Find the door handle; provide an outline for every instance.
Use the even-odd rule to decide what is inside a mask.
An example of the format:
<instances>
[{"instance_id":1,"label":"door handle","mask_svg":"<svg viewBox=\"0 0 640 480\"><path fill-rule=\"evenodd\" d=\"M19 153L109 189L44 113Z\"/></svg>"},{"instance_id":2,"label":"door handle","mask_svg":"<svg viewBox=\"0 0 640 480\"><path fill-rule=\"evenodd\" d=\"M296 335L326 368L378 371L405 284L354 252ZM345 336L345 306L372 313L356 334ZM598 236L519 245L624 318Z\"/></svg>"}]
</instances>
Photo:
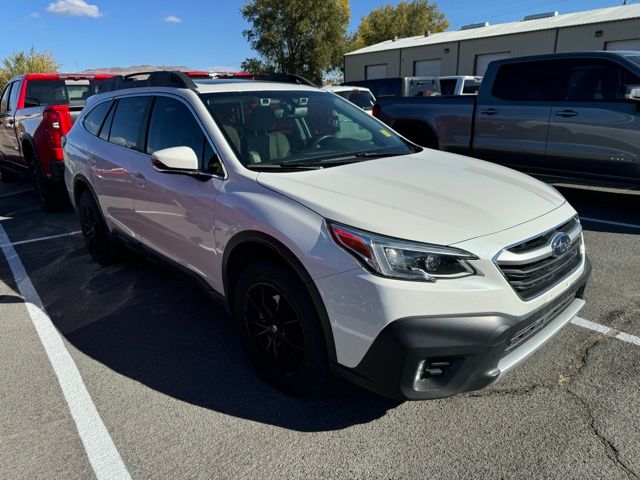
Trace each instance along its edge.
<instances>
[{"instance_id":1,"label":"door handle","mask_svg":"<svg viewBox=\"0 0 640 480\"><path fill-rule=\"evenodd\" d=\"M146 183L146 179L144 175L140 172L136 172L132 174L138 186L144 186Z\"/></svg>"},{"instance_id":2,"label":"door handle","mask_svg":"<svg viewBox=\"0 0 640 480\"><path fill-rule=\"evenodd\" d=\"M494 108L487 108L489 109L482 110L480 113L484 115L495 115L495 114L499 113L499 110Z\"/></svg>"},{"instance_id":3,"label":"door handle","mask_svg":"<svg viewBox=\"0 0 640 480\"><path fill-rule=\"evenodd\" d=\"M578 115L578 112L571 110L568 109L566 110L559 111L555 113L556 116L565 117L563 118L573 117Z\"/></svg>"}]
</instances>

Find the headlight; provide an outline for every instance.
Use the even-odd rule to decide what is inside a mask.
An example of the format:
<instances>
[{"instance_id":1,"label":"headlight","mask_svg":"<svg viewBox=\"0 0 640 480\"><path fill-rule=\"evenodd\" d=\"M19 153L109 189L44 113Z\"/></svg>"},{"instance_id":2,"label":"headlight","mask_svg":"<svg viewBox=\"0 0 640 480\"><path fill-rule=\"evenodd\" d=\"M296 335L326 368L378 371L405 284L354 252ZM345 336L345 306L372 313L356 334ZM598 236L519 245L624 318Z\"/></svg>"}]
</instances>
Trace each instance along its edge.
<instances>
[{"instance_id":1,"label":"headlight","mask_svg":"<svg viewBox=\"0 0 640 480\"><path fill-rule=\"evenodd\" d=\"M475 274L474 270L467 261L477 259L473 254L459 249L405 241L379 236L341 225L329 224L329 228L336 243L359 260L365 266L373 272L386 277L409 280L426 281L434 281L441 278L459 278Z\"/></svg>"}]
</instances>

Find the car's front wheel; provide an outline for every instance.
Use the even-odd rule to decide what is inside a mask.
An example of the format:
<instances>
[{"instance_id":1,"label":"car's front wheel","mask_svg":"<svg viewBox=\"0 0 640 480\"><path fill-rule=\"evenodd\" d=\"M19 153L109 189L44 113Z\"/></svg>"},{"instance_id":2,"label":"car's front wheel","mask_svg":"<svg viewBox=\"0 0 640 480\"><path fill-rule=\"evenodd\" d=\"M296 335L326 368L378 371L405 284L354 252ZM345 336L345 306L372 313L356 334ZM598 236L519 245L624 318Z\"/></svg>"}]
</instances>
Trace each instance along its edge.
<instances>
[{"instance_id":1,"label":"car's front wheel","mask_svg":"<svg viewBox=\"0 0 640 480\"><path fill-rule=\"evenodd\" d=\"M98 263L104 266L114 263L119 257L119 249L111 237L101 212L92 195L88 190L81 194L77 208L83 236L88 250L93 259Z\"/></svg>"},{"instance_id":2,"label":"car's front wheel","mask_svg":"<svg viewBox=\"0 0 640 480\"><path fill-rule=\"evenodd\" d=\"M242 330L250 357L258 371L269 381L283 390L292 393L309 393L318 389L326 379L328 370L326 348L318 316L312 301L301 280L294 272L276 261L261 261L250 266L241 274L236 286L234 300L234 316Z\"/></svg>"}]
</instances>

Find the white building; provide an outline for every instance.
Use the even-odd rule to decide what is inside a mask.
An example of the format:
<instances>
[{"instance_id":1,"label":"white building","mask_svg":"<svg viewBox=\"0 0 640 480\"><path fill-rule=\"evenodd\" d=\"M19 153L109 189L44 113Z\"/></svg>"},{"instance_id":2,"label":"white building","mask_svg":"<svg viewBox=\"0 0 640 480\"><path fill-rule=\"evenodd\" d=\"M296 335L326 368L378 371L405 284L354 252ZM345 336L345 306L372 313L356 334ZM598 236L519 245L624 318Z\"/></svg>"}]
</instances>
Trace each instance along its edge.
<instances>
[{"instance_id":1,"label":"white building","mask_svg":"<svg viewBox=\"0 0 640 480\"><path fill-rule=\"evenodd\" d=\"M640 50L640 4L627 5L560 15L556 12L525 17L522 21L492 25L482 23L465 26L458 30L399 39L390 40L345 54L345 82L369 79L405 76L472 75L483 75L490 61L504 58L559 52L594 50Z\"/></svg>"}]
</instances>

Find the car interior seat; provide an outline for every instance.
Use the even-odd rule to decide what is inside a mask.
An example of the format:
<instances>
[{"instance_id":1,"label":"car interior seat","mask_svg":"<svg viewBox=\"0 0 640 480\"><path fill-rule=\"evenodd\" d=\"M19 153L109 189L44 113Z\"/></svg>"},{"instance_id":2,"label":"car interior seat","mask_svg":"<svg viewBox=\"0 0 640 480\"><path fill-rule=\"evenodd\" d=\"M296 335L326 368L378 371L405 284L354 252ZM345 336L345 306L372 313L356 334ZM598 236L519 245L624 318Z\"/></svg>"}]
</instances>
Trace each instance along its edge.
<instances>
[{"instance_id":1,"label":"car interior seat","mask_svg":"<svg viewBox=\"0 0 640 480\"><path fill-rule=\"evenodd\" d=\"M276 117L274 111L269 107L258 107L252 112L249 124L249 128L245 139L246 145L246 153L251 163L267 163L287 157L291 151L291 147L287 138L283 133L272 131L276 121Z\"/></svg>"}]
</instances>

